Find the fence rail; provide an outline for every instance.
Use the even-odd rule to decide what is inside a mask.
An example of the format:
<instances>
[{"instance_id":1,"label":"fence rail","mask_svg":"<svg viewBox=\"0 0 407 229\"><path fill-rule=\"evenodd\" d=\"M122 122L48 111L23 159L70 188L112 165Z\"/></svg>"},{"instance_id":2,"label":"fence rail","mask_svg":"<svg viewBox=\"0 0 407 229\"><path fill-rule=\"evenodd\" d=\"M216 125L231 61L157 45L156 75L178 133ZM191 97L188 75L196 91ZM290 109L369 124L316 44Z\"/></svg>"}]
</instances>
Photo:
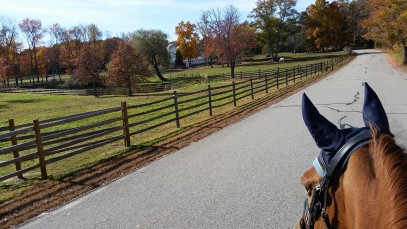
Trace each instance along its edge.
<instances>
[{"instance_id":1,"label":"fence rail","mask_svg":"<svg viewBox=\"0 0 407 229\"><path fill-rule=\"evenodd\" d=\"M156 129L164 125L174 124L177 128L181 126L181 120L194 115L205 112L212 117L214 109L230 104L236 107L239 100L249 97L254 100L258 93L269 93L270 88L276 89L315 75L331 70L344 61L348 57L342 57L319 63L299 66L292 68L279 68L272 70L255 72L251 75L238 75L243 79L239 82L232 81L229 85L214 87L210 86L206 89L188 93L179 93L175 91L164 98L156 101L142 104L127 106L126 102L122 102L120 106L111 108L44 120L35 120L31 123L16 125L13 119L9 119L9 125L0 127L0 143L5 146L0 149L0 155L8 155L9 159L0 162L0 168L14 164L15 171L0 175L0 182L15 177L23 178L23 174L39 168L43 179L47 178L47 165L73 156L120 140L124 140L124 146L129 148L131 136L139 134ZM85 120L86 122L77 123Z\"/></svg>"}]
</instances>

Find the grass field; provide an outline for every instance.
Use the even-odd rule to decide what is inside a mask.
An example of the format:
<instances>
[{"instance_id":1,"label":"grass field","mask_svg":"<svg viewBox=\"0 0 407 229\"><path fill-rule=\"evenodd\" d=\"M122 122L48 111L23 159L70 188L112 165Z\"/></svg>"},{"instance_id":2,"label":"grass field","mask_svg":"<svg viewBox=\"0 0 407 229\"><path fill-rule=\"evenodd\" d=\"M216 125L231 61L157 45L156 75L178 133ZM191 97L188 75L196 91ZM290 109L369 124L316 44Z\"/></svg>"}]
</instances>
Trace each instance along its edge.
<instances>
[{"instance_id":1,"label":"grass field","mask_svg":"<svg viewBox=\"0 0 407 229\"><path fill-rule=\"evenodd\" d=\"M251 61L247 61L235 67L235 73L238 74L239 72L264 70L289 67L300 65L312 64L318 62L324 61L346 54L343 50L341 52L319 53L314 53L310 54L306 53L299 53L295 54L287 53L282 53L278 56L285 58L285 63L275 62L273 63L268 60L266 60L264 55L255 56ZM225 66L223 67L220 65L214 65L213 69L210 66L194 67L182 70L170 71L162 74L171 81L177 82L179 81L188 80L192 77L198 77L205 74L211 76L213 75L230 74L230 68ZM155 76L148 79L149 82L159 82L160 80Z\"/></svg>"},{"instance_id":2,"label":"grass field","mask_svg":"<svg viewBox=\"0 0 407 229\"><path fill-rule=\"evenodd\" d=\"M129 106L148 102L161 99L170 95L156 96L135 96L131 97L123 96L103 96L99 97L89 96L53 95L23 94L13 93L0 93L0 126L6 126L10 118L14 119L17 125L27 123L32 123L33 119L38 119L42 120L57 117L120 106L121 101L126 101ZM196 115L181 120L181 128L177 129L174 123L167 124L154 131L150 131L132 136L132 147L129 149L125 149L122 141L118 141L100 148L92 150L50 165L48 171L50 175L50 179L62 179L117 155L122 155L153 144L178 132L190 126L209 118L208 112L203 112ZM1 202L29 187L28 183L38 183L39 171L36 171L27 175L28 180L22 182L17 179L11 179L6 182L0 182L0 202ZM303 54L301 61L297 62L289 60L285 63L266 64L251 66L241 66L242 71L250 71L249 68L256 69L270 69L270 65L275 67L294 66L318 62L326 60L333 56L337 56L341 53L333 53L329 54L314 54L316 58L322 58L315 60L303 60L311 54ZM204 82L194 84L182 87L177 89L178 92L187 92L200 90L206 88L208 84ZM230 104L219 108L215 109L213 114L225 113L235 108ZM231 84L231 80L210 82L213 87ZM201 67L184 70L187 75L190 71L199 69L203 71L210 67ZM248 97L238 102L238 105L242 105L252 100ZM83 125L84 123L79 122L72 124L67 124L67 129L71 125ZM11 156L5 157L1 154L0 161L6 160ZM130 114L136 112L143 112L143 110L131 110ZM7 170L14 170L13 165L10 165ZM261 96L265 93L256 94L256 98ZM217 71L228 69L218 67ZM196 104L205 100L203 97L202 101L197 99ZM182 108L190 105L185 104L179 108ZM132 121L135 122L141 120L138 118ZM0 143L0 147L4 147L4 143ZM8 172L4 170L0 174ZM160 120L155 120L152 122L157 122Z\"/></svg>"}]
</instances>

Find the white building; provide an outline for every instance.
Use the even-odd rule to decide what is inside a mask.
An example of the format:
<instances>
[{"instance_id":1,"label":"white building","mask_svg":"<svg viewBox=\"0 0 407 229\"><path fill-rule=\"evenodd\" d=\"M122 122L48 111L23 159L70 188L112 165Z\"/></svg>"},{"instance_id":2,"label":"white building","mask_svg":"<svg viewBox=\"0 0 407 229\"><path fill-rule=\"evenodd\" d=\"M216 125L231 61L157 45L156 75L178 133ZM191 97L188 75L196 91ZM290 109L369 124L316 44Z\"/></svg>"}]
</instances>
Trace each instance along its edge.
<instances>
[{"instance_id":1,"label":"white building","mask_svg":"<svg viewBox=\"0 0 407 229\"><path fill-rule=\"evenodd\" d=\"M176 55L176 51L177 53L178 46L174 45L175 44L171 44L167 46L167 50L169 54L170 67L175 67ZM191 66L199 65L203 65L207 63L208 62L207 59L200 55L197 58L191 59ZM184 63L186 68L190 67L190 63L189 60L183 60Z\"/></svg>"},{"instance_id":2,"label":"white building","mask_svg":"<svg viewBox=\"0 0 407 229\"><path fill-rule=\"evenodd\" d=\"M170 44L167 46L167 50L169 54L170 66L171 67L175 67L175 63L176 57L177 46L174 44Z\"/></svg>"}]
</instances>

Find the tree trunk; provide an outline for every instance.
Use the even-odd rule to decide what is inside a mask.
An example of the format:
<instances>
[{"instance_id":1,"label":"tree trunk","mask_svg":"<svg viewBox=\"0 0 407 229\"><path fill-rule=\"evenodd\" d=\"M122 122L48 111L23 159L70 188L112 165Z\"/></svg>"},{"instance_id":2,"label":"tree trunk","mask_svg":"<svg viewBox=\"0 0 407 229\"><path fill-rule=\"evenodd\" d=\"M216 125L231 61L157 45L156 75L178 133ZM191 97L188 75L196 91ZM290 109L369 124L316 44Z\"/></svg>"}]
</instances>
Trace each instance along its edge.
<instances>
[{"instance_id":1,"label":"tree trunk","mask_svg":"<svg viewBox=\"0 0 407 229\"><path fill-rule=\"evenodd\" d=\"M93 93L96 98L98 96L96 88L96 84L95 80L92 80Z\"/></svg>"},{"instance_id":2,"label":"tree trunk","mask_svg":"<svg viewBox=\"0 0 407 229\"><path fill-rule=\"evenodd\" d=\"M403 55L402 62L403 65L407 65L407 44L404 44L402 47L403 51Z\"/></svg>"},{"instance_id":3,"label":"tree trunk","mask_svg":"<svg viewBox=\"0 0 407 229\"><path fill-rule=\"evenodd\" d=\"M230 62L231 74L231 78L235 78L235 62L233 61Z\"/></svg>"},{"instance_id":4,"label":"tree trunk","mask_svg":"<svg viewBox=\"0 0 407 229\"><path fill-rule=\"evenodd\" d=\"M33 46L34 62L35 66L34 67L35 73L37 77L37 82L39 83L40 81L39 76L38 63L36 55L36 48L37 47Z\"/></svg>"},{"instance_id":5,"label":"tree trunk","mask_svg":"<svg viewBox=\"0 0 407 229\"><path fill-rule=\"evenodd\" d=\"M128 92L128 96L132 96L132 86L130 76L127 78L127 84Z\"/></svg>"},{"instance_id":6,"label":"tree trunk","mask_svg":"<svg viewBox=\"0 0 407 229\"><path fill-rule=\"evenodd\" d=\"M152 59L152 63L155 71L158 77L161 81L167 81L167 79L163 77L158 67L158 64L154 56Z\"/></svg>"}]
</instances>

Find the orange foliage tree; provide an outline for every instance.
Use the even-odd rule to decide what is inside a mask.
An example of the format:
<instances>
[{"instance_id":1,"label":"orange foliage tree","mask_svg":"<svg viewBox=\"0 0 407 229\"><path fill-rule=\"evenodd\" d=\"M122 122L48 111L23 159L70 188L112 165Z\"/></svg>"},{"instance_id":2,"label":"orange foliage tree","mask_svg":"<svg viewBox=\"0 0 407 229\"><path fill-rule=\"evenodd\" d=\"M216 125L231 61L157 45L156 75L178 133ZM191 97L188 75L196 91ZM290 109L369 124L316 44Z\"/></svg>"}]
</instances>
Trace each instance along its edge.
<instances>
[{"instance_id":1,"label":"orange foliage tree","mask_svg":"<svg viewBox=\"0 0 407 229\"><path fill-rule=\"evenodd\" d=\"M192 58L196 58L198 55L198 42L199 38L197 33L195 31L197 27L195 24L191 24L189 21L185 23L182 20L175 29L175 33L178 35L177 40L178 47L180 52L183 57L188 59L191 66L191 60Z\"/></svg>"},{"instance_id":2,"label":"orange foliage tree","mask_svg":"<svg viewBox=\"0 0 407 229\"><path fill-rule=\"evenodd\" d=\"M6 71L6 66L7 68L5 57L4 59L1 55L0 58L0 83L4 86L6 85L6 81L8 80L7 72Z\"/></svg>"},{"instance_id":3,"label":"orange foliage tree","mask_svg":"<svg viewBox=\"0 0 407 229\"><path fill-rule=\"evenodd\" d=\"M93 45L84 45L80 51L76 61L76 69L74 70L74 74L76 81L79 85L87 85L91 84L93 88L93 92L95 96L97 96L96 89L96 84L101 81L101 77L99 73L100 69L101 69L102 59Z\"/></svg>"},{"instance_id":4,"label":"orange foliage tree","mask_svg":"<svg viewBox=\"0 0 407 229\"><path fill-rule=\"evenodd\" d=\"M401 45L403 52L403 64L407 66L407 1L403 0L372 0L367 3L370 13L369 17L361 22L361 24L367 31L364 37L389 46L392 47L396 45Z\"/></svg>"},{"instance_id":5,"label":"orange foliage tree","mask_svg":"<svg viewBox=\"0 0 407 229\"><path fill-rule=\"evenodd\" d=\"M148 65L144 63L142 58L129 43L125 42L121 42L116 50L112 54L111 59L106 77L106 83L109 85L125 85L128 89L128 95L132 97L132 86L133 84L141 82L149 76L150 72L148 68Z\"/></svg>"}]
</instances>

